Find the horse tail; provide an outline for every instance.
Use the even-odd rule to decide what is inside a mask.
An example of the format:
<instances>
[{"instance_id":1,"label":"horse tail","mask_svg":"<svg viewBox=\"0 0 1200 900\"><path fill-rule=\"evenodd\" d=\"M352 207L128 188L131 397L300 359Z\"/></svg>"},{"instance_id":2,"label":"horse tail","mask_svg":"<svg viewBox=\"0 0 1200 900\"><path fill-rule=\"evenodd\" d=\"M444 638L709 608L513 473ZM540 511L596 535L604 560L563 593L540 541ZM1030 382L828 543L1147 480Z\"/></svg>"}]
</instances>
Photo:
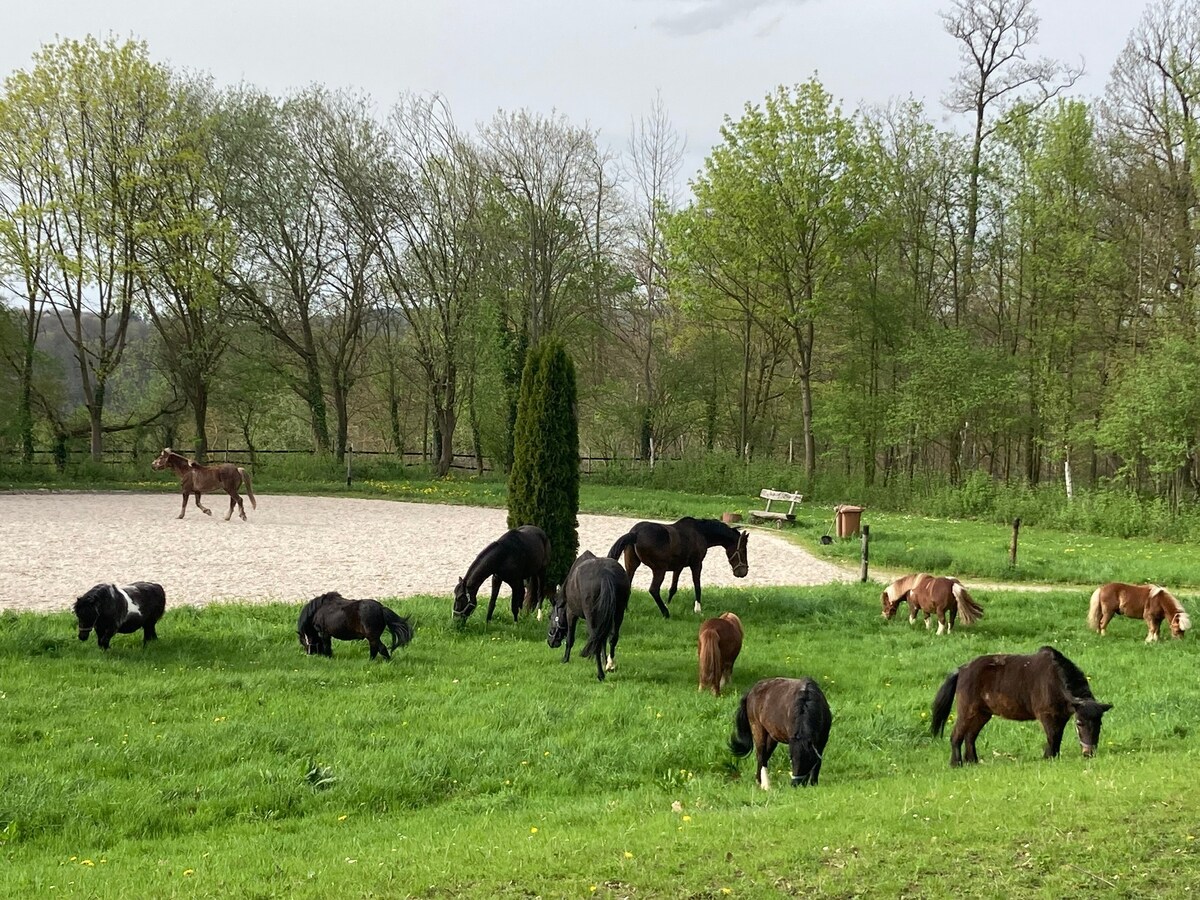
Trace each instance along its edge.
<instances>
[{"instance_id":1,"label":"horse tail","mask_svg":"<svg viewBox=\"0 0 1200 900\"><path fill-rule=\"evenodd\" d=\"M603 647L615 624L616 602L616 587L611 577L604 575L600 579L599 592L593 606L589 624L589 636L581 654L586 658L592 658L598 653L603 653Z\"/></svg>"},{"instance_id":2,"label":"horse tail","mask_svg":"<svg viewBox=\"0 0 1200 900\"><path fill-rule=\"evenodd\" d=\"M636 536L635 532L631 531L619 537L610 550L607 555L609 559L619 560L623 552L629 547L634 544L636 540Z\"/></svg>"},{"instance_id":3,"label":"horse tail","mask_svg":"<svg viewBox=\"0 0 1200 900\"><path fill-rule=\"evenodd\" d=\"M710 687L715 695L719 695L722 670L719 642L719 636L715 629L702 627L699 634L699 681L701 689L706 685Z\"/></svg>"},{"instance_id":4,"label":"horse tail","mask_svg":"<svg viewBox=\"0 0 1200 900\"><path fill-rule=\"evenodd\" d=\"M735 726L729 740L729 746L732 753L738 757L744 757L753 749L754 743L747 709L749 692L742 697L737 711L735 715Z\"/></svg>"},{"instance_id":5,"label":"horse tail","mask_svg":"<svg viewBox=\"0 0 1200 900\"><path fill-rule=\"evenodd\" d=\"M248 498L252 505L252 509L256 509L256 499L252 489L251 477L248 471L241 466L237 469L246 488Z\"/></svg>"},{"instance_id":6,"label":"horse tail","mask_svg":"<svg viewBox=\"0 0 1200 900\"><path fill-rule=\"evenodd\" d=\"M409 617L403 617L386 607L382 607L385 624L392 637L392 650L405 646L410 643L414 630Z\"/></svg>"},{"instance_id":7,"label":"horse tail","mask_svg":"<svg viewBox=\"0 0 1200 900\"><path fill-rule=\"evenodd\" d=\"M938 737L943 733L945 724L949 717L954 701L960 671L954 670L947 678L938 691L933 701L931 715L931 734Z\"/></svg>"},{"instance_id":8,"label":"horse tail","mask_svg":"<svg viewBox=\"0 0 1200 900\"><path fill-rule=\"evenodd\" d=\"M1097 588L1091 596L1088 610L1087 623L1092 630L1099 632L1102 615L1102 605L1101 598L1102 588Z\"/></svg>"},{"instance_id":9,"label":"horse tail","mask_svg":"<svg viewBox=\"0 0 1200 900\"><path fill-rule=\"evenodd\" d=\"M955 580L952 591L957 603L958 614L962 621L963 625L970 626L983 617L983 610L973 599L961 583Z\"/></svg>"}]
</instances>

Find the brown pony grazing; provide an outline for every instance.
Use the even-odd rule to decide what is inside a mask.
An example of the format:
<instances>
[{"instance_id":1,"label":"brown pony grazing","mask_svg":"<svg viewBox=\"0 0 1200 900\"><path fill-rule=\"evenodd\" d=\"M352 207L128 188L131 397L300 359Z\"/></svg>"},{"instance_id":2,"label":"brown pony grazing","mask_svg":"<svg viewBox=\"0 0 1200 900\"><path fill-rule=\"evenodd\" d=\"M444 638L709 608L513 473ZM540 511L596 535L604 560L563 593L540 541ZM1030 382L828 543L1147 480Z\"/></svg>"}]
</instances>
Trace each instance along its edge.
<instances>
[{"instance_id":1,"label":"brown pony grazing","mask_svg":"<svg viewBox=\"0 0 1200 900\"><path fill-rule=\"evenodd\" d=\"M937 634L948 634L952 629L956 616L960 616L964 625L970 626L983 616L983 610L973 599L958 579L951 577L935 577L922 572L895 580L881 595L883 617L890 620L894 616L901 601L908 601L910 610L909 622L914 624L920 611L925 612L925 627L930 628L932 616L936 614L938 622Z\"/></svg>"},{"instance_id":2,"label":"brown pony grazing","mask_svg":"<svg viewBox=\"0 0 1200 900\"><path fill-rule=\"evenodd\" d=\"M832 717L828 703L816 681L807 677L796 679L777 677L760 680L743 697L735 716L735 725L729 744L731 750L738 758L747 755L752 748L756 750L758 783L764 791L771 787L766 767L778 743L788 743L792 766L792 787L817 785L830 730Z\"/></svg>"},{"instance_id":3,"label":"brown pony grazing","mask_svg":"<svg viewBox=\"0 0 1200 900\"><path fill-rule=\"evenodd\" d=\"M1091 596L1088 615L1088 625L1103 636L1111 619L1118 613L1127 617L1144 619L1148 629L1147 642L1158 642L1161 623L1168 619L1172 636L1178 640L1190 627L1190 619L1179 601L1163 587L1151 584L1137 585L1122 583L1108 583L1096 589Z\"/></svg>"},{"instance_id":4,"label":"brown pony grazing","mask_svg":"<svg viewBox=\"0 0 1200 900\"><path fill-rule=\"evenodd\" d=\"M699 690L710 688L714 696L719 696L722 689L730 682L733 666L741 650L744 634L740 620L733 612L726 612L719 617L708 619L700 625L698 641L699 669Z\"/></svg>"},{"instance_id":5,"label":"brown pony grazing","mask_svg":"<svg viewBox=\"0 0 1200 900\"><path fill-rule=\"evenodd\" d=\"M951 767L961 766L964 761L962 746L966 744L965 763L977 763L976 738L993 715L1016 721L1039 720L1047 739L1044 758L1058 757L1066 722L1074 715L1084 757L1091 757L1098 746L1103 714L1113 707L1095 700L1085 675L1075 664L1052 647L1044 646L1032 655L997 654L978 657L950 674L938 691L932 705L931 731L934 736L941 735L956 699L959 711L951 735Z\"/></svg>"},{"instance_id":6,"label":"brown pony grazing","mask_svg":"<svg viewBox=\"0 0 1200 900\"><path fill-rule=\"evenodd\" d=\"M178 519L184 518L189 495L195 496L195 506L207 515L212 515L211 510L201 505L201 493L223 490L230 496L230 507L224 521L229 521L236 506L243 521L247 519L239 492L240 487L244 482L252 507L256 509L256 499L253 492L249 473L243 468L230 463L214 465L201 465L169 448L164 448L159 455L151 464L152 468L159 471L169 468L181 479L182 505Z\"/></svg>"}]
</instances>

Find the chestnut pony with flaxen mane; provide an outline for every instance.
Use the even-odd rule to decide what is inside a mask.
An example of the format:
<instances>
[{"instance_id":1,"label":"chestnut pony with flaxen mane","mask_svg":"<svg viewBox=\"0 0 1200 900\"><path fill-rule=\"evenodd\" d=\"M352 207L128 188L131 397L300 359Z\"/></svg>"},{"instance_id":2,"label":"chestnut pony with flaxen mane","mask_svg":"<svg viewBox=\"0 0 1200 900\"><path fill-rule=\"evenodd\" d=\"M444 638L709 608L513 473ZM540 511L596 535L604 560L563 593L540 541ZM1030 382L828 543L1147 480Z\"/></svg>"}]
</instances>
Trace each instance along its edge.
<instances>
[{"instance_id":1,"label":"chestnut pony with flaxen mane","mask_svg":"<svg viewBox=\"0 0 1200 900\"><path fill-rule=\"evenodd\" d=\"M699 690L710 688L714 696L720 696L720 692L730 682L733 666L741 650L744 634L740 620L733 612L726 612L719 617L708 619L701 624L698 637L699 675Z\"/></svg>"},{"instance_id":2,"label":"chestnut pony with flaxen mane","mask_svg":"<svg viewBox=\"0 0 1200 900\"><path fill-rule=\"evenodd\" d=\"M1149 631L1145 642L1155 642L1159 640L1160 625L1167 619L1173 638L1181 638L1190 627L1190 619L1179 601L1166 589L1155 584L1137 585L1122 583L1108 583L1096 589L1091 596L1088 615L1088 625L1103 636L1111 619L1118 614L1133 618L1143 618Z\"/></svg>"},{"instance_id":3,"label":"chestnut pony with flaxen mane","mask_svg":"<svg viewBox=\"0 0 1200 900\"><path fill-rule=\"evenodd\" d=\"M914 623L922 610L925 614L925 627L929 629L932 616L936 615L938 623L937 634L949 633L952 629L956 616L960 616L964 625L970 626L983 616L983 611L957 579L952 577L937 577L922 573L897 578L881 595L883 617L887 619L893 618L901 601L908 601L910 609L909 622Z\"/></svg>"},{"instance_id":4,"label":"chestnut pony with flaxen mane","mask_svg":"<svg viewBox=\"0 0 1200 900\"><path fill-rule=\"evenodd\" d=\"M182 505L178 519L184 518L189 495L195 496L195 505L205 514L212 516L212 511L201 504L201 493L223 490L230 496L230 507L224 521L229 521L236 506L243 521L247 519L239 489L244 482L252 507L256 509L256 499L253 492L249 473L243 468L230 463L214 465L203 465L195 462L169 448L164 448L159 455L151 464L152 468L159 471L170 468L181 479Z\"/></svg>"}]
</instances>

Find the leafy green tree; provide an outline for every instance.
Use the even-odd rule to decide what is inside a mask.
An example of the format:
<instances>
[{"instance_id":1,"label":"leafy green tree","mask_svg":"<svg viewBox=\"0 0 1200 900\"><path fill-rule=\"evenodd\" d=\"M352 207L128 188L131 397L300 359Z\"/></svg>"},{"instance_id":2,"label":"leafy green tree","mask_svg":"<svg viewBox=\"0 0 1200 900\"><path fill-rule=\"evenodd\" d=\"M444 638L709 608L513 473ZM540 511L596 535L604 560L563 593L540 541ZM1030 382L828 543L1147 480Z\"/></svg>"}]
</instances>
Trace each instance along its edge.
<instances>
[{"instance_id":1,"label":"leafy green tree","mask_svg":"<svg viewBox=\"0 0 1200 900\"><path fill-rule=\"evenodd\" d=\"M509 528L534 523L545 531L551 543L551 558L547 573L547 584L554 585L561 583L578 552L579 450L575 367L564 346L559 341L549 340L535 345L527 355L518 407L513 464L509 479Z\"/></svg>"}]
</instances>

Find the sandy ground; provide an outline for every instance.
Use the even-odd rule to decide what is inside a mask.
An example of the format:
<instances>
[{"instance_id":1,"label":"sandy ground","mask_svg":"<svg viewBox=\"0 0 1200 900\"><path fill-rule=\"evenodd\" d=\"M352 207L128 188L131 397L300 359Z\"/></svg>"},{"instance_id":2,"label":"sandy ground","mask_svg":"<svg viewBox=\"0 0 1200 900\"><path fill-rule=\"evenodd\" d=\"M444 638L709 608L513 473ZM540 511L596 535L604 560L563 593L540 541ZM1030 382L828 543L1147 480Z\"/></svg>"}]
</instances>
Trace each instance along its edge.
<instances>
[{"instance_id":1,"label":"sandy ground","mask_svg":"<svg viewBox=\"0 0 1200 900\"><path fill-rule=\"evenodd\" d=\"M257 511L247 506L248 522L222 520L227 499L213 495L204 499L215 515L207 518L189 505L185 519L178 521L179 495L122 493L32 493L0 495L0 610L66 611L77 597L97 582L157 581L164 586L169 606L230 600L298 602L332 589L352 598L444 594L448 597L478 551L505 531L505 510L376 500L260 495ZM753 528L748 550L750 573L743 579L734 578L720 548L709 552L702 585L740 587L821 584L853 577L766 530ZM580 515L580 547L601 555L638 520L608 516ZM647 590L651 576L644 566L634 576L635 589ZM685 570L680 583L690 610L690 575Z\"/></svg>"}]
</instances>

